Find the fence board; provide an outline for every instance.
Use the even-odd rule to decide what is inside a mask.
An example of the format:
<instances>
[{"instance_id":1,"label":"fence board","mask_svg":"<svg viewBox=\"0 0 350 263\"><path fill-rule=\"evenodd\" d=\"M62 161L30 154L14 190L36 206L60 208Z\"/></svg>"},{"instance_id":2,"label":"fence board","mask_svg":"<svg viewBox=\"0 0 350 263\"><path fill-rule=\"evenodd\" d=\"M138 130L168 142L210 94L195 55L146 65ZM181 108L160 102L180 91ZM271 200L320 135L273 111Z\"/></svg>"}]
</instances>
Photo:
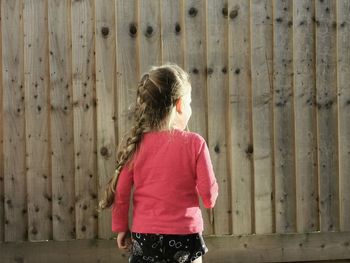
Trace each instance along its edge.
<instances>
[{"instance_id":1,"label":"fence board","mask_svg":"<svg viewBox=\"0 0 350 263\"><path fill-rule=\"evenodd\" d=\"M161 42L160 11L160 0L146 1L148 0L138 0L139 6L139 26L141 31L139 35L139 62L140 72L142 73L148 70L150 65L160 65L162 60Z\"/></svg>"},{"instance_id":2,"label":"fence board","mask_svg":"<svg viewBox=\"0 0 350 263\"><path fill-rule=\"evenodd\" d=\"M274 102L273 106L274 110L274 123L279 125L274 125L275 181L275 203L276 209L275 213L276 221L276 233L296 232L296 204L295 181L294 156L294 134L293 89L293 30L292 26L293 16L293 2L290 0L279 1L274 0L274 15L273 19L274 23L273 52L273 73L274 77L273 81Z\"/></svg>"},{"instance_id":3,"label":"fence board","mask_svg":"<svg viewBox=\"0 0 350 263\"><path fill-rule=\"evenodd\" d=\"M319 160L318 164L319 174L319 185L320 231L333 231L339 229L339 211L338 152L338 133L337 94L336 57L337 59L336 48L336 6L334 1L329 0L327 1L316 1L316 100L317 106L318 148Z\"/></svg>"},{"instance_id":4,"label":"fence board","mask_svg":"<svg viewBox=\"0 0 350 263\"><path fill-rule=\"evenodd\" d=\"M161 32L162 54L162 62L170 62L178 64L182 68L184 64L184 37L183 4L183 0L174 1L172 0L161 0Z\"/></svg>"},{"instance_id":5,"label":"fence board","mask_svg":"<svg viewBox=\"0 0 350 263\"><path fill-rule=\"evenodd\" d=\"M131 124L128 115L128 108L136 99L136 89L139 76L139 65L137 62L139 58L138 53L138 45L139 31L137 11L137 6L135 1L116 1L116 17L117 21L116 30L117 41L116 50L117 84L116 97L117 117L117 129L116 134L118 134L118 142L123 137L130 128Z\"/></svg>"},{"instance_id":6,"label":"fence board","mask_svg":"<svg viewBox=\"0 0 350 263\"><path fill-rule=\"evenodd\" d=\"M0 125L0 242L4 241L4 187L4 155L2 149L3 151L3 139L4 141L3 133L3 129ZM3 88L0 88L0 123L3 123ZM2 14L1 9L2 11L1 1L0 3L0 58L2 58L2 27L2 21L1 23ZM0 86L3 87L2 68L2 59L0 61Z\"/></svg>"},{"instance_id":7,"label":"fence board","mask_svg":"<svg viewBox=\"0 0 350 263\"><path fill-rule=\"evenodd\" d=\"M350 89L349 85L350 81L350 1L340 0L342 1L337 1L337 60L338 66L337 64L338 102L338 110L339 114L338 118L339 122L339 181L340 189L339 187L340 195L340 227L341 231L350 231L350 175L350 164L349 160L350 154L350 126L348 125L350 121L350 112L349 108L350 102Z\"/></svg>"},{"instance_id":8,"label":"fence board","mask_svg":"<svg viewBox=\"0 0 350 263\"><path fill-rule=\"evenodd\" d=\"M113 30L115 25L115 4L113 0L109 0L103 2L96 0L95 5L96 33L96 86L97 108L97 130L98 176L99 200L104 193L105 186L113 174L115 165L115 138L114 117L115 111L114 106L115 96L114 92L115 86L115 67L116 59L115 54L116 45L115 30ZM111 220L111 212L99 213L98 226L98 234L99 238L110 238L112 233L110 224Z\"/></svg>"},{"instance_id":9,"label":"fence board","mask_svg":"<svg viewBox=\"0 0 350 263\"><path fill-rule=\"evenodd\" d=\"M37 1L31 0L26 0L24 3L24 11L23 15L24 23L24 68L25 90L25 97L26 103L25 108L26 130L27 184L28 209L29 223L28 235L30 240L43 240L52 239L52 206L51 185L50 158L49 139L50 135L49 128L49 76L48 45L47 12L47 1L41 0Z\"/></svg>"},{"instance_id":10,"label":"fence board","mask_svg":"<svg viewBox=\"0 0 350 263\"><path fill-rule=\"evenodd\" d=\"M227 127L229 134L229 161L231 180L231 204L232 208L233 234L249 234L254 232L253 211L254 207L252 182L253 170L253 159L252 122L251 88L250 55L250 16L248 15L250 8L250 2L243 0L229 0L228 5L229 27L229 43L228 47L229 71L229 103Z\"/></svg>"},{"instance_id":11,"label":"fence board","mask_svg":"<svg viewBox=\"0 0 350 263\"><path fill-rule=\"evenodd\" d=\"M51 108L50 117L51 123L51 152L52 174L52 190L53 240L67 240L75 238L75 211L74 174L75 169L74 160L74 139L73 120L72 97L72 76L71 53L70 45L71 41L70 26L70 1L53 0L48 2L48 12L50 68L50 84L51 90L50 94Z\"/></svg>"},{"instance_id":12,"label":"fence board","mask_svg":"<svg viewBox=\"0 0 350 263\"><path fill-rule=\"evenodd\" d=\"M273 138L272 93L272 48L271 50L273 36L272 35L272 0L266 0L262 1L254 0L251 3L251 53L252 89L253 110L252 108L253 122L254 158L254 185L255 207L255 231L259 234L273 232L275 228L274 215L273 187L274 183L273 176Z\"/></svg>"},{"instance_id":13,"label":"fence board","mask_svg":"<svg viewBox=\"0 0 350 263\"><path fill-rule=\"evenodd\" d=\"M2 47L7 52L3 52L2 63L2 87L3 101L2 99L3 118L2 122L3 128L3 142L2 149L4 161L0 171L3 172L4 202L4 222L2 222L4 229L4 240L9 241L26 240L28 227L26 188L26 183L25 176L26 172L25 155L25 100L23 65L24 61L23 52L23 33L22 6L20 1L13 1L7 0L1 2L2 20Z\"/></svg>"},{"instance_id":14,"label":"fence board","mask_svg":"<svg viewBox=\"0 0 350 263\"><path fill-rule=\"evenodd\" d=\"M129 107L136 101L136 89L140 73L139 72L139 66L138 61L139 57L138 48L139 31L138 20L138 13L136 1L131 1L125 0L123 1L116 1L116 17L117 21L116 30L117 42L116 49L117 85L115 101L116 105L116 114L117 118L116 133L118 136L118 142L120 143L122 139L129 130L131 126ZM132 197L130 200L129 222L131 227L132 219Z\"/></svg>"},{"instance_id":15,"label":"fence board","mask_svg":"<svg viewBox=\"0 0 350 263\"><path fill-rule=\"evenodd\" d=\"M293 2L294 6L293 11L293 30L294 38L293 42L294 80L294 107L295 129L295 153L297 209L297 232L309 232L319 230L318 207L317 150L317 136L315 100L315 38L314 40L315 30L314 20L315 12L314 0L298 0Z\"/></svg>"},{"instance_id":16,"label":"fence board","mask_svg":"<svg viewBox=\"0 0 350 263\"><path fill-rule=\"evenodd\" d=\"M206 9L205 1L186 0L184 4L185 41L185 49L186 51L184 61L184 69L190 74L192 89L192 115L188 125L191 130L199 133L206 139L208 139L207 122L207 112L206 107L207 103L206 84ZM210 234L214 233L213 224L213 215L212 210L206 209L201 205L205 228L204 234Z\"/></svg>"},{"instance_id":17,"label":"fence board","mask_svg":"<svg viewBox=\"0 0 350 263\"><path fill-rule=\"evenodd\" d=\"M96 164L96 154L95 97L95 67L94 54L95 50L94 35L94 4L93 0L87 0L85 1L73 1L71 6L72 10L71 19L72 23L72 57L73 79L74 144L75 156L75 184L76 234L77 238L93 238L97 236L97 187Z\"/></svg>"},{"instance_id":18,"label":"fence board","mask_svg":"<svg viewBox=\"0 0 350 263\"><path fill-rule=\"evenodd\" d=\"M218 1L207 1L207 45L208 49L207 54L207 62L208 66L207 73L207 89L208 99L207 103L208 113L208 144L215 173L218 181L220 192L214 211L214 224L215 234L230 234L232 227L230 197L230 177L228 173L227 160L227 145L226 126L227 96L228 90L227 85L228 81L227 72L227 65L228 61L227 54L227 39L228 27L227 12L222 12L226 8L227 11L227 0L222 0Z\"/></svg>"}]
</instances>

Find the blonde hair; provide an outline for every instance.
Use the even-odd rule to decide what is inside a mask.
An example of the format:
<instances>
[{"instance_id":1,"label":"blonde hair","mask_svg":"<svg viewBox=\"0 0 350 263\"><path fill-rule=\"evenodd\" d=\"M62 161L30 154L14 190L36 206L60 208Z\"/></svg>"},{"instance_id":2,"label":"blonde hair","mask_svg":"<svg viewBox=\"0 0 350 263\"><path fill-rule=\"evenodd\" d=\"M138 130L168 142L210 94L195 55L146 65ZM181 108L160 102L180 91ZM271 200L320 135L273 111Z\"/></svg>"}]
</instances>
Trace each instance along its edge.
<instances>
[{"instance_id":1,"label":"blonde hair","mask_svg":"<svg viewBox=\"0 0 350 263\"><path fill-rule=\"evenodd\" d=\"M182 68L175 64L168 63L159 67L154 66L146 73L143 74L137 88L137 94L136 103L133 112L134 123L125 140L125 145L121 144L117 153L117 162L115 172L113 176L109 181L106 187L104 195L102 199L99 203L99 210L104 209L112 206L114 202L115 193L119 175L124 166L131 161L141 142L145 132L154 130L171 129L171 125L173 116L174 108L178 99L188 92L189 76Z\"/></svg>"}]
</instances>

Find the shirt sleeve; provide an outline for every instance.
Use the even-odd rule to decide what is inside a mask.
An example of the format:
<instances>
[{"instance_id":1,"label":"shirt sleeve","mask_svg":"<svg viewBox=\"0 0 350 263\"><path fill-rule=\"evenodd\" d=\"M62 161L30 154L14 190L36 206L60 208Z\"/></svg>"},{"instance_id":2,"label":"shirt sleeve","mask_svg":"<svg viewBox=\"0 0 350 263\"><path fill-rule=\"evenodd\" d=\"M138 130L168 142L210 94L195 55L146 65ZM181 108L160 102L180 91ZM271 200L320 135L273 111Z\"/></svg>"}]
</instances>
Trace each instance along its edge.
<instances>
[{"instance_id":1,"label":"shirt sleeve","mask_svg":"<svg viewBox=\"0 0 350 263\"><path fill-rule=\"evenodd\" d=\"M210 157L209 151L206 143L203 139L198 156L196 164L196 178L197 190L199 194L203 201L204 206L207 208L213 208L215 204L216 200L218 196L218 185L214 173L213 168Z\"/></svg>"},{"instance_id":2,"label":"shirt sleeve","mask_svg":"<svg viewBox=\"0 0 350 263\"><path fill-rule=\"evenodd\" d=\"M115 197L112 209L112 232L125 232L129 230L128 221L130 198L131 189L133 184L133 174L129 167L126 164L122 169L119 175L118 181L116 189Z\"/></svg>"}]
</instances>

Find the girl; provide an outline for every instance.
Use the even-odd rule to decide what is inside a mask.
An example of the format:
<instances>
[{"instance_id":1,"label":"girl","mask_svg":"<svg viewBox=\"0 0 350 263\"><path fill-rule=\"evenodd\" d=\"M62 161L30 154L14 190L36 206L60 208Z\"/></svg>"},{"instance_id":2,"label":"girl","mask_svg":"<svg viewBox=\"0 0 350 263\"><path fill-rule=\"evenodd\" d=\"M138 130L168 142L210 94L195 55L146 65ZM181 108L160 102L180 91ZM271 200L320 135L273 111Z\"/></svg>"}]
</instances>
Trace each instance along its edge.
<instances>
[{"instance_id":1,"label":"girl","mask_svg":"<svg viewBox=\"0 0 350 263\"><path fill-rule=\"evenodd\" d=\"M104 199L100 203L100 208L106 208L113 205L112 214L112 232L118 232L117 242L120 249L132 251L128 262L175 262L179 263L192 262L202 262L202 257L208 250L202 237L203 221L199 205L198 194L200 195L206 208L213 208L218 195L218 185L215 178L206 141L199 135L185 130L191 114L191 88L188 75L179 66L172 64L168 64L158 67L154 67L147 73L143 75L138 85L136 105L133 115L135 123L125 144L118 152L116 171L107 186ZM130 196L132 186L134 187L133 198L133 221L131 229L131 240L129 236L128 216Z\"/></svg>"}]
</instances>

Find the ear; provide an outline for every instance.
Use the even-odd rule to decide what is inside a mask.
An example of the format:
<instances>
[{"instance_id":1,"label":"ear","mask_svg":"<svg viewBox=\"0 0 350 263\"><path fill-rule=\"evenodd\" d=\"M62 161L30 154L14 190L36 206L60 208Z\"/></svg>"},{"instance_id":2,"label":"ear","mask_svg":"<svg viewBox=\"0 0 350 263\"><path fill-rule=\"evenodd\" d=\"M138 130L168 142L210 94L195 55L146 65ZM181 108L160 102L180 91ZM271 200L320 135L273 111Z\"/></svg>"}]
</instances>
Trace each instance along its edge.
<instances>
[{"instance_id":1,"label":"ear","mask_svg":"<svg viewBox=\"0 0 350 263\"><path fill-rule=\"evenodd\" d=\"M178 113L182 113L182 100L180 97L176 102L176 110Z\"/></svg>"}]
</instances>

